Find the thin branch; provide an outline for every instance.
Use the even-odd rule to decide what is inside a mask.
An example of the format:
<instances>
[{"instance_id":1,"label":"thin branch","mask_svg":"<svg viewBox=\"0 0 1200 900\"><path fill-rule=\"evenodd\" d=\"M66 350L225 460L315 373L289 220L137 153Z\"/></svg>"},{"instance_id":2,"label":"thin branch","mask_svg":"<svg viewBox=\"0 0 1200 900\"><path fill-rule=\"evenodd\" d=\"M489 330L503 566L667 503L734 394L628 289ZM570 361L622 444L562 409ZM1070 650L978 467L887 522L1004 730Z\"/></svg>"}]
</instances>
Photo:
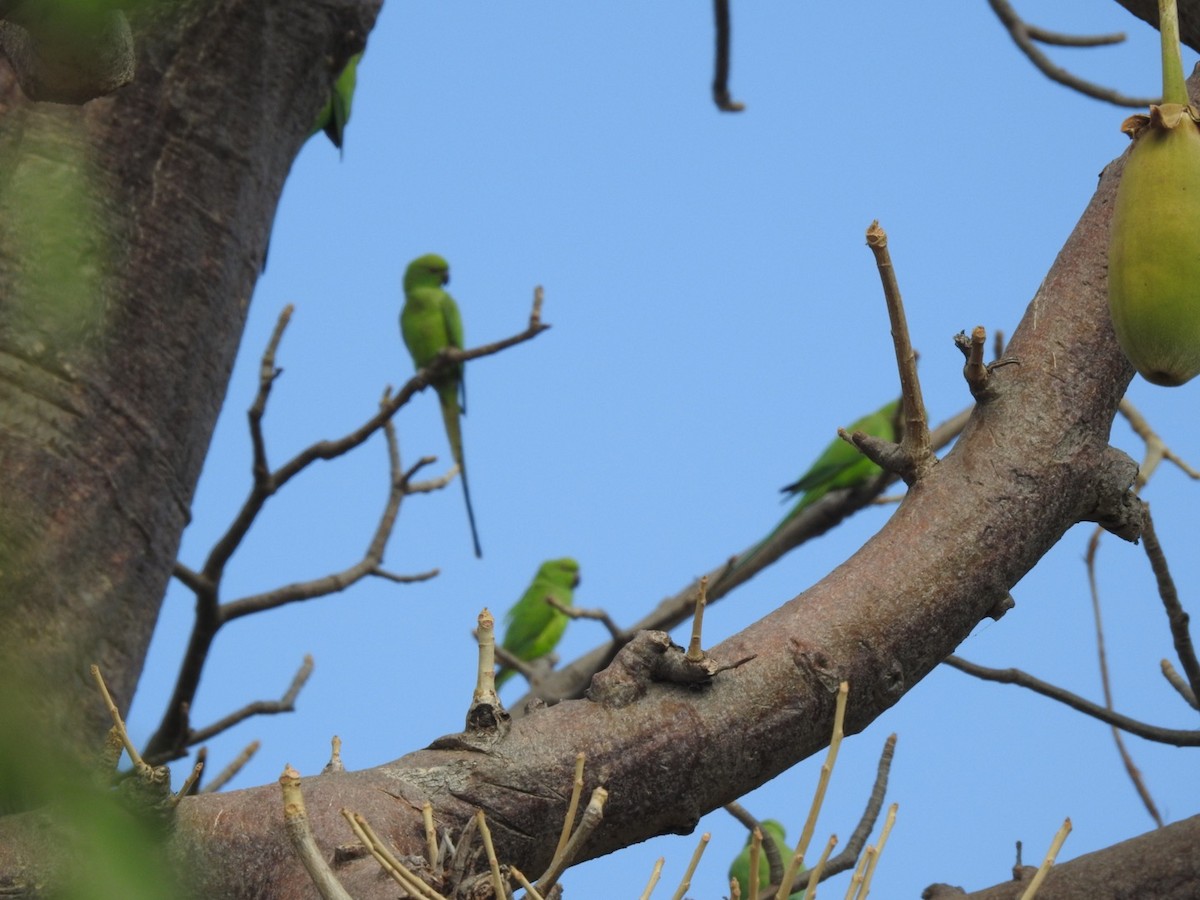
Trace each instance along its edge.
<instances>
[{"instance_id":1,"label":"thin branch","mask_svg":"<svg viewBox=\"0 0 1200 900\"><path fill-rule=\"evenodd\" d=\"M1188 463L1172 451L1152 428L1147 420L1127 398L1123 398L1117 408L1126 419L1133 430L1145 442L1145 454L1139 469L1137 480L1138 489L1145 485L1163 460L1172 462L1193 480L1200 480L1200 472L1191 467Z\"/></svg>"},{"instance_id":2,"label":"thin branch","mask_svg":"<svg viewBox=\"0 0 1200 900\"><path fill-rule=\"evenodd\" d=\"M886 471L898 471L902 478L910 485L924 477L937 462L933 452L927 416L916 366L916 356L911 343L901 294L888 247L888 236L877 220L873 221L866 231L866 241L874 256L888 311L897 365L903 397L903 425L898 458L888 465L888 460L868 452L870 446L866 440L853 442Z\"/></svg>"},{"instance_id":3,"label":"thin branch","mask_svg":"<svg viewBox=\"0 0 1200 900\"><path fill-rule=\"evenodd\" d=\"M605 609L599 608L588 608L569 606L561 603L553 597L546 597L546 602L554 608L573 619L587 619L601 622L609 632L613 640L623 645L631 640L636 632L626 630L617 625Z\"/></svg>"},{"instance_id":4,"label":"thin branch","mask_svg":"<svg viewBox=\"0 0 1200 900\"><path fill-rule=\"evenodd\" d=\"M1163 658L1160 663L1161 670L1166 680L1180 695L1187 704L1195 709L1200 710L1200 701L1187 683L1179 674L1169 660Z\"/></svg>"},{"instance_id":5,"label":"thin branch","mask_svg":"<svg viewBox=\"0 0 1200 900\"><path fill-rule=\"evenodd\" d=\"M846 846L834 857L829 860L825 867L825 878L855 867L859 856L867 842L883 807L897 736L894 732L886 740L877 767L877 774L870 793L866 807Z\"/></svg>"},{"instance_id":6,"label":"thin branch","mask_svg":"<svg viewBox=\"0 0 1200 900\"><path fill-rule=\"evenodd\" d=\"M545 873L539 878L536 888L543 896L547 896L562 874L575 860L583 846L603 820L603 812L608 796L608 790L600 786L594 789L577 828L568 842L561 856L557 856Z\"/></svg>"},{"instance_id":7,"label":"thin branch","mask_svg":"<svg viewBox=\"0 0 1200 900\"><path fill-rule=\"evenodd\" d=\"M745 109L744 104L733 100L728 88L728 80L730 64L731 22L729 0L714 0L715 59L714 64L714 77L712 87L713 101L721 112L739 112Z\"/></svg>"},{"instance_id":8,"label":"thin branch","mask_svg":"<svg viewBox=\"0 0 1200 900\"><path fill-rule=\"evenodd\" d=\"M1035 41L1062 46L1098 46L1118 42L1123 36L1108 35L1072 38L1029 26L1018 15L1007 0L988 0L990 6L1014 42L1039 71L1052 80L1087 96L1119 106L1144 108L1162 101L1158 98L1134 98L1082 79L1057 66L1038 48Z\"/></svg>"},{"instance_id":9,"label":"thin branch","mask_svg":"<svg viewBox=\"0 0 1200 900\"><path fill-rule=\"evenodd\" d=\"M1122 714L1110 711L1101 706L1014 668L1000 669L985 667L952 655L945 659L944 663L965 673L984 680L1021 686L1066 705L1084 714L1148 740L1183 747L1200 746L1200 731L1161 728L1144 723Z\"/></svg>"},{"instance_id":10,"label":"thin branch","mask_svg":"<svg viewBox=\"0 0 1200 900\"><path fill-rule=\"evenodd\" d=\"M776 885L782 880L784 868L782 853L784 848L780 848L774 838L751 813L735 801L725 805L724 809L752 833L757 829L760 834L760 844L767 857L771 883ZM754 900L755 893L761 894L761 889L767 886L760 886L759 892L751 891L748 896L749 900ZM752 859L750 869L751 873L757 872L757 867Z\"/></svg>"},{"instance_id":11,"label":"thin branch","mask_svg":"<svg viewBox=\"0 0 1200 900\"><path fill-rule=\"evenodd\" d=\"M1157 581L1159 594L1166 612L1176 652L1194 697L1200 695L1200 666L1189 630L1189 616L1183 608L1168 568L1164 552L1158 540L1151 515L1147 509L1143 534L1143 545Z\"/></svg>"},{"instance_id":12,"label":"thin branch","mask_svg":"<svg viewBox=\"0 0 1200 900\"><path fill-rule=\"evenodd\" d=\"M338 572L307 581L282 586L271 591L228 602L220 606L220 625L242 616L278 607L289 603L321 597L344 590L368 575L374 575L381 564L387 541L391 533L406 491L407 482L401 473L397 444L393 424L389 422L383 427L387 440L390 471L390 488L384 510L363 558L356 563Z\"/></svg>"},{"instance_id":13,"label":"thin branch","mask_svg":"<svg viewBox=\"0 0 1200 900\"><path fill-rule=\"evenodd\" d=\"M260 361L259 390L248 412L248 418L253 450L252 475L256 483L267 480L270 472L261 425L270 393L275 381L282 373L282 369L275 367L275 356L284 331L289 323L294 309L293 304L287 304L282 311Z\"/></svg>"},{"instance_id":14,"label":"thin branch","mask_svg":"<svg viewBox=\"0 0 1200 900\"><path fill-rule=\"evenodd\" d=\"M351 896L337 879L317 844L310 825L300 788L301 779L298 772L289 765L285 769L279 780L283 795L285 829L291 843L323 900L352 900Z\"/></svg>"},{"instance_id":15,"label":"thin branch","mask_svg":"<svg viewBox=\"0 0 1200 900\"><path fill-rule=\"evenodd\" d=\"M686 868L679 885L671 900L683 900L691 885L691 881L697 866L711 840L710 832L704 832L701 836L698 844Z\"/></svg>"},{"instance_id":16,"label":"thin branch","mask_svg":"<svg viewBox=\"0 0 1200 900\"><path fill-rule=\"evenodd\" d=\"M1112 712L1114 708L1106 653L1102 620L1095 566L1095 559L1103 529L1097 527L1087 545L1086 563L1096 634L1096 643L1102 688L1106 709ZM1112 726L1113 738L1126 771L1149 814L1159 828L1164 822L1138 768L1126 746L1119 730Z\"/></svg>"},{"instance_id":17,"label":"thin branch","mask_svg":"<svg viewBox=\"0 0 1200 900\"><path fill-rule=\"evenodd\" d=\"M295 700L313 671L314 663L312 655L306 655L302 664L295 674L289 687L278 701L259 700L255 701L203 728L190 731L187 737L188 746L209 741L218 735L251 717L258 715L268 715L293 712L295 708Z\"/></svg>"},{"instance_id":18,"label":"thin branch","mask_svg":"<svg viewBox=\"0 0 1200 900\"><path fill-rule=\"evenodd\" d=\"M261 741L255 740L248 745L201 790L205 793L210 793L218 791L237 775L253 757L261 747Z\"/></svg>"},{"instance_id":19,"label":"thin branch","mask_svg":"<svg viewBox=\"0 0 1200 900\"><path fill-rule=\"evenodd\" d=\"M833 490L796 516L775 534L771 541L763 545L755 557L733 575L727 575L738 555L733 556L709 572L708 605L712 605L790 551L808 541L825 533L853 514L870 505L885 488L897 480L895 475L888 475L857 488ZM514 716L523 716L528 700L536 696L551 704L561 700L580 698L591 682L592 676L608 666L628 640L642 630L669 631L692 616L694 601L699 583L697 578L675 594L662 600L650 613L620 633L629 636L623 641L612 641L594 649L544 678L512 707ZM972 409L966 408L931 432L931 443L934 450L944 448L960 434L971 414ZM586 610L580 617L593 617Z\"/></svg>"},{"instance_id":20,"label":"thin branch","mask_svg":"<svg viewBox=\"0 0 1200 900\"><path fill-rule=\"evenodd\" d=\"M1116 45L1122 43L1126 40L1126 35L1122 32L1092 35L1073 35L1046 29L1032 24L1026 23L1024 27L1027 34L1034 40L1047 45L1080 48L1087 48Z\"/></svg>"},{"instance_id":21,"label":"thin branch","mask_svg":"<svg viewBox=\"0 0 1200 900\"><path fill-rule=\"evenodd\" d=\"M1033 878L1021 896L1021 900L1033 900L1036 894L1047 875L1072 828L1071 820L1067 818L1056 834L1042 862Z\"/></svg>"}]
</instances>

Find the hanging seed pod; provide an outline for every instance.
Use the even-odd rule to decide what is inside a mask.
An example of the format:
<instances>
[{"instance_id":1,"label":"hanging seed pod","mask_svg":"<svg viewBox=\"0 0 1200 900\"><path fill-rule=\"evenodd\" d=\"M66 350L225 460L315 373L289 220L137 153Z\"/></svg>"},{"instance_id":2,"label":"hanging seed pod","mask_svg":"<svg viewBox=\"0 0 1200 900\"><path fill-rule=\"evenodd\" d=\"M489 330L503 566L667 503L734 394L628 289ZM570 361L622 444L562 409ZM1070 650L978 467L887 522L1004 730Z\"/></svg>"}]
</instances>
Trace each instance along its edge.
<instances>
[{"instance_id":1,"label":"hanging seed pod","mask_svg":"<svg viewBox=\"0 0 1200 900\"><path fill-rule=\"evenodd\" d=\"M1176 0L1158 0L1163 80L1163 104L1150 107L1150 114L1130 116L1120 127L1134 141L1116 195L1110 230L1108 277L1110 315L1121 348L1141 375L1154 384L1177 387L1200 373L1200 124L1200 112L1189 103L1180 54Z\"/></svg>"},{"instance_id":2,"label":"hanging seed pod","mask_svg":"<svg viewBox=\"0 0 1200 900\"><path fill-rule=\"evenodd\" d=\"M1120 346L1141 375L1154 384L1177 387L1200 373L1200 124L1200 112L1190 105L1168 103L1151 107L1150 114L1128 117L1121 127L1134 141L1118 190L1111 224L1108 273L1110 313Z\"/></svg>"}]
</instances>

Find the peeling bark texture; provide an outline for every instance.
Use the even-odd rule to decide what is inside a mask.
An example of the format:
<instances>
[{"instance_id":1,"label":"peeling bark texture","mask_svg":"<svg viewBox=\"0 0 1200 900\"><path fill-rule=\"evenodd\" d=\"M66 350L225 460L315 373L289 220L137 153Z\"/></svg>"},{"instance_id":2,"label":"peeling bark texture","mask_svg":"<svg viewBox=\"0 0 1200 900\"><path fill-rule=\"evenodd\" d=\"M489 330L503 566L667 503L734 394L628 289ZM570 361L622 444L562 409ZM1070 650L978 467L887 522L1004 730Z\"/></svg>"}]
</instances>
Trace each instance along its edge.
<instances>
[{"instance_id":1,"label":"peeling bark texture","mask_svg":"<svg viewBox=\"0 0 1200 900\"><path fill-rule=\"evenodd\" d=\"M107 725L85 679L88 663L99 662L122 709L132 696L232 363L280 189L334 72L364 43L380 0L183 0L141 6L130 18L138 69L129 87L78 107L30 104L8 66L0 67L0 662L22 656L39 696L59 698L51 716L76 746L97 746ZM501 859L533 874L548 864L565 813L578 751L587 753L585 796L599 784L610 792L603 821L583 851L589 859L664 833L689 833L700 816L764 783L828 743L838 682L851 683L846 733L860 732L949 655L1074 523L1092 518L1133 537L1138 507L1127 494L1136 466L1108 446L1110 422L1134 371L1117 346L1107 312L1105 247L1120 162L1107 166L1094 197L1028 309L1007 350L1021 362L994 370L994 399L977 408L954 448L907 496L882 530L845 564L762 620L708 651L717 673L708 683L683 684L634 659L596 696L531 711L485 745L449 738L375 769L305 778L303 791L315 838L357 900L396 896L371 859L333 852L352 840L340 807L362 813L402 857L424 855L421 804L431 801L439 829L458 837L477 808L484 810ZM285 834L278 785L184 799L167 845L175 860L197 872L194 895L227 898L298 898L316 895ZM0 884L39 884L52 861L26 815L0 819ZM1130 892L1085 889L1089 897L1186 895L1157 891L1157 853L1195 855L1197 819L1147 835L1142 865L1126 865ZM34 210L60 208L65 222L89 225L62 246L33 226ZM43 275L63 270L76 279L50 297L35 290ZM1069 864L1090 878L1124 844ZM1073 897L1066 864L1040 897ZM1185 0L1183 15L1193 47L1200 0ZM1187 882L1200 897L1200 876Z\"/></svg>"},{"instance_id":2,"label":"peeling bark texture","mask_svg":"<svg viewBox=\"0 0 1200 900\"><path fill-rule=\"evenodd\" d=\"M131 22L138 58L135 82L114 94L79 106L31 103L23 94L9 65L0 58L0 663L22 659L31 690L47 698L48 716L78 746L97 747L109 724L86 672L98 663L123 711L132 697L233 362L284 178L325 97L330 75L364 44L380 0L269 3L258 0L143 4Z\"/></svg>"}]
</instances>

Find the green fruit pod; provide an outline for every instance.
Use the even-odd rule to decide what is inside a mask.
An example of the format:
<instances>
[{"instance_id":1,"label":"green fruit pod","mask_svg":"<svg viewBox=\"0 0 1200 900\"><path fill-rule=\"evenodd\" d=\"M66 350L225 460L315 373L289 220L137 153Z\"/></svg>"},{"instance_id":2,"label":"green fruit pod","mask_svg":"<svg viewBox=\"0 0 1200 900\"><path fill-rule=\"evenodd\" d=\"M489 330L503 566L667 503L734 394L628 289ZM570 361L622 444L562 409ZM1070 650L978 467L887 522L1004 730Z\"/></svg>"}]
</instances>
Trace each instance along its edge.
<instances>
[{"instance_id":1,"label":"green fruit pod","mask_svg":"<svg viewBox=\"0 0 1200 900\"><path fill-rule=\"evenodd\" d=\"M1140 374L1154 385L1180 386L1200 373L1200 124L1200 113L1190 105L1167 103L1150 108L1150 115L1132 115L1121 126L1134 142L1117 191L1110 230L1108 284L1110 314L1119 345Z\"/></svg>"}]
</instances>

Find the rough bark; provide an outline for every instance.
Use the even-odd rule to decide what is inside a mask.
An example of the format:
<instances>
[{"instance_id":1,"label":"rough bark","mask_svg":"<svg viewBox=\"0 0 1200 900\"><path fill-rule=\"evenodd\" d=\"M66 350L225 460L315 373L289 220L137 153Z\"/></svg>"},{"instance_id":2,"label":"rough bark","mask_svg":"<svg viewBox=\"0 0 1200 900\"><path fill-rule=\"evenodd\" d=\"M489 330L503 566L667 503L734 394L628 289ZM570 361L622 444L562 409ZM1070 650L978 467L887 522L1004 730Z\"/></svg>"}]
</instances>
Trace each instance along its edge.
<instances>
[{"instance_id":1,"label":"rough bark","mask_svg":"<svg viewBox=\"0 0 1200 900\"><path fill-rule=\"evenodd\" d=\"M68 684L58 716L79 745L95 744L104 726L83 680L88 662L101 663L123 708L132 695L226 382L282 182L326 88L322 77L358 48L377 11L377 2L228 0L165 5L132 18L138 65L133 85L77 108L32 105L21 96L10 71L0 68L0 489L0 660L22 652L43 684ZM604 822L584 851L591 858L662 833L689 831L702 814L768 780L826 744L837 681L853 685L846 730L859 732L938 664L1075 521L1098 518L1113 526L1136 524L1138 508L1126 493L1136 466L1106 443L1115 407L1132 375L1110 329L1104 294L1107 223L1119 166L1109 166L1091 203L1014 334L1009 350L1021 363L995 370L996 400L977 409L957 446L860 552L808 591L710 651L720 663L755 657L700 689L647 680L651 641L632 644L592 696L535 712L494 733L454 736L375 769L310 778L304 787L317 838L328 852L349 839L338 808L360 810L402 854L423 854L420 804L431 800L440 825L456 833L477 806L486 810L501 857L532 873L545 866L562 818L576 752L588 753L588 789L603 783L611 793ZM314 892L284 838L276 785L185 800L170 845L176 858L198 866L197 896L308 897ZM84 170L96 185L88 211L101 226L86 251L104 261L83 309L58 318L26 300L17 187L44 167ZM0 820L0 879L35 875L47 862L26 819ZM371 860L354 860L338 870L357 898L395 896ZM1038 896L1069 897L1073 882L1061 875ZM1198 0L1188 0L1183 21L1200 19Z\"/></svg>"},{"instance_id":2,"label":"rough bark","mask_svg":"<svg viewBox=\"0 0 1200 900\"><path fill-rule=\"evenodd\" d=\"M328 88L328 72L361 47L381 0L308 3L228 1L148 4L132 20L139 61L132 85L81 106L31 103L20 91L10 66L0 65L0 427L0 661L22 660L34 692L57 698L52 719L80 746L96 746L107 726L86 675L89 663L99 663L122 710L133 694L226 385L283 181ZM88 223L77 241L51 247L46 266L81 273L68 298L39 294L28 252L31 212L50 190L68 192L79 183L77 215Z\"/></svg>"}]
</instances>

